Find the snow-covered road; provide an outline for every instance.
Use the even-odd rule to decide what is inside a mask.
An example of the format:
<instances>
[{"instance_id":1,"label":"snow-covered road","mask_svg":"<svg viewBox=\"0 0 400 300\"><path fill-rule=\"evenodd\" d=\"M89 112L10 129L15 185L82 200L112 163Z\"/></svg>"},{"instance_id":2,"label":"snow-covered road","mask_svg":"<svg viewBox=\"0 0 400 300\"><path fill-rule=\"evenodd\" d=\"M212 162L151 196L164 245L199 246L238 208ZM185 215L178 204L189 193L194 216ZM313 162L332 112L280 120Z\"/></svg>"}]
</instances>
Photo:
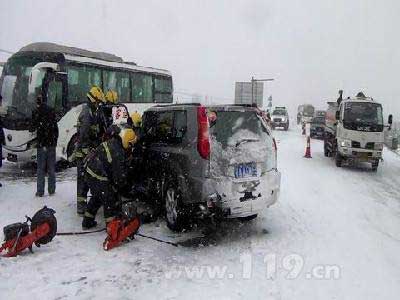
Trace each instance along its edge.
<instances>
[{"instance_id":1,"label":"snow-covered road","mask_svg":"<svg viewBox=\"0 0 400 300\"><path fill-rule=\"evenodd\" d=\"M196 242L197 232L174 234L167 229L164 222L144 225L140 232L173 241L192 239L190 247L174 247L139 237L134 241L108 252L102 250L101 246L105 233L76 237L56 237L54 241L31 254L27 252L16 258L0 258L0 299L55 299L72 298L95 299L133 299L139 296L145 299L390 299L399 299L400 292L400 156L387 150L376 174L365 168L336 168L333 160L323 157L322 141L312 140L312 159L303 159L305 140L296 127L287 132L275 131L279 154L279 167L282 173L282 190L279 202L254 221L244 224L236 221L224 222L218 232L204 240L209 245L199 246ZM1 170L3 186L0 190L0 226L23 220L26 213L31 215L45 204L55 209L59 224L59 231L80 230L80 220L75 214L75 185L72 179L73 170L64 171L57 186L57 193L55 197L34 198L35 184L30 176L20 178L10 175L12 169L7 165Z\"/></svg>"}]
</instances>

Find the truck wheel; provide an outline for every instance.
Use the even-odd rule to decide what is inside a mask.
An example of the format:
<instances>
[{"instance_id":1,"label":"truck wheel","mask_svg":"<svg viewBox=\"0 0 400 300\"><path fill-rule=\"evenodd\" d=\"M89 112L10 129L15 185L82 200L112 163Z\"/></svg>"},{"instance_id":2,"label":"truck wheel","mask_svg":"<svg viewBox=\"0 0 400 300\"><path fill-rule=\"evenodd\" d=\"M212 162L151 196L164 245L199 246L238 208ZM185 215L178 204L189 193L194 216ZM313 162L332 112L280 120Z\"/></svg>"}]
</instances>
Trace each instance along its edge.
<instances>
[{"instance_id":1,"label":"truck wheel","mask_svg":"<svg viewBox=\"0 0 400 300\"><path fill-rule=\"evenodd\" d=\"M288 131L289 125L286 125L284 128L285 131Z\"/></svg>"},{"instance_id":2,"label":"truck wheel","mask_svg":"<svg viewBox=\"0 0 400 300\"><path fill-rule=\"evenodd\" d=\"M167 227L173 231L180 232L186 228L187 224L188 218L182 203L182 197L178 187L175 183L172 182L167 185L164 198L165 200L165 212Z\"/></svg>"},{"instance_id":3,"label":"truck wheel","mask_svg":"<svg viewBox=\"0 0 400 300\"><path fill-rule=\"evenodd\" d=\"M337 167L341 167L342 165L342 161L343 159L341 155L337 152L336 153L335 159L336 165Z\"/></svg>"},{"instance_id":4,"label":"truck wheel","mask_svg":"<svg viewBox=\"0 0 400 300\"><path fill-rule=\"evenodd\" d=\"M325 157L329 157L330 155L329 150L328 150L326 141L324 139L324 155Z\"/></svg>"},{"instance_id":5,"label":"truck wheel","mask_svg":"<svg viewBox=\"0 0 400 300\"><path fill-rule=\"evenodd\" d=\"M372 171L375 172L377 171L379 164L379 160L374 160L376 161L372 163Z\"/></svg>"}]
</instances>

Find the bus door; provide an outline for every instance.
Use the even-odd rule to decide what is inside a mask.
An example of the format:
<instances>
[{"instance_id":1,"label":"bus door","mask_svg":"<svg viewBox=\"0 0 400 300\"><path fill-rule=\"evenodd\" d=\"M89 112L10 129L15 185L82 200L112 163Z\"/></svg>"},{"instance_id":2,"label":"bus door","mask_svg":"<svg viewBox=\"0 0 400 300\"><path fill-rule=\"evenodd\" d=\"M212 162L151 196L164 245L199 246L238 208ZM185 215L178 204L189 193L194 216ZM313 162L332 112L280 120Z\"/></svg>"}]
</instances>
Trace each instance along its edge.
<instances>
[{"instance_id":1,"label":"bus door","mask_svg":"<svg viewBox=\"0 0 400 300\"><path fill-rule=\"evenodd\" d=\"M30 79L29 84L29 92L28 97L32 97L36 98L40 92L45 103L54 109L59 119L63 113L66 106L67 86L67 73L58 71L60 70L59 65L55 63L45 62L40 62L33 67L31 71Z\"/></svg>"},{"instance_id":2,"label":"bus door","mask_svg":"<svg viewBox=\"0 0 400 300\"><path fill-rule=\"evenodd\" d=\"M55 72L52 70L48 70L43 80L42 89L42 93L44 101L47 105L55 110L58 119L60 119L65 111L66 107L67 87L67 78L66 73Z\"/></svg>"}]
</instances>

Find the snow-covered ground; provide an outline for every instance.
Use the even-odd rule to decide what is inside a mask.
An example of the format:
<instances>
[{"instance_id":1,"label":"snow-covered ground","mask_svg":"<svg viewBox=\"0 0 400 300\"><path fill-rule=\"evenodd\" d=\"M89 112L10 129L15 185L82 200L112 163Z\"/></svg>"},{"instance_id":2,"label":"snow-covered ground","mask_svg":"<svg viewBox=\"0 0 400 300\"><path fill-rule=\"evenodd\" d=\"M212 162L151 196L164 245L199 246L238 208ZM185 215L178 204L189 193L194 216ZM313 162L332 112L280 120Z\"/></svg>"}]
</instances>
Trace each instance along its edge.
<instances>
[{"instance_id":1,"label":"snow-covered ground","mask_svg":"<svg viewBox=\"0 0 400 300\"><path fill-rule=\"evenodd\" d=\"M175 247L139 237L134 241L108 252L103 251L101 246L105 236L104 232L86 236L56 237L52 243L36 249L34 255L27 252L17 258L0 258L0 299L55 299L72 298L95 299L133 299L139 296L145 299L377 299L400 299L400 156L390 151L385 151L384 158L376 174L363 166L356 168L336 168L334 161L323 156L321 141L312 140L312 159L303 159L305 140L296 127L286 132L274 131L278 142L279 166L282 173L281 197L278 202L257 219L245 224L235 221L225 222L215 234L201 239L198 232L172 234L162 221L142 226L139 232L172 241L189 240L186 246ZM57 213L59 231L80 230L80 220L75 213L75 196L74 169L63 171L60 176L55 197L35 198L35 179L29 174L17 175L11 165L7 164L1 171L3 186L0 190L0 226L23 220L26 213L31 215L45 204L55 209Z\"/></svg>"}]
</instances>

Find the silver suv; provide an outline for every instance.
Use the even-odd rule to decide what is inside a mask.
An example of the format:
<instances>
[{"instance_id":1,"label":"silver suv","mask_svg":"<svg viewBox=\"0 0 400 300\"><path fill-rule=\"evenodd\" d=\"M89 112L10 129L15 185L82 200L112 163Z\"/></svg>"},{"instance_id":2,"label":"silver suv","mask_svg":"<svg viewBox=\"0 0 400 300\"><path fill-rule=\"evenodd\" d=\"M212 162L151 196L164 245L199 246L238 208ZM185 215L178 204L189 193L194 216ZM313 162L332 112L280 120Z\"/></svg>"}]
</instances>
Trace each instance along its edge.
<instances>
[{"instance_id":1,"label":"silver suv","mask_svg":"<svg viewBox=\"0 0 400 300\"><path fill-rule=\"evenodd\" d=\"M193 218L203 218L208 217L253 219L264 209L275 203L279 197L281 176L277 168L277 153L276 144L268 127L256 108L232 105L214 106L203 106L199 104L154 106L143 113L143 149L148 191L152 191L157 206L165 212L168 227L176 232L184 229Z\"/></svg>"}]
</instances>

